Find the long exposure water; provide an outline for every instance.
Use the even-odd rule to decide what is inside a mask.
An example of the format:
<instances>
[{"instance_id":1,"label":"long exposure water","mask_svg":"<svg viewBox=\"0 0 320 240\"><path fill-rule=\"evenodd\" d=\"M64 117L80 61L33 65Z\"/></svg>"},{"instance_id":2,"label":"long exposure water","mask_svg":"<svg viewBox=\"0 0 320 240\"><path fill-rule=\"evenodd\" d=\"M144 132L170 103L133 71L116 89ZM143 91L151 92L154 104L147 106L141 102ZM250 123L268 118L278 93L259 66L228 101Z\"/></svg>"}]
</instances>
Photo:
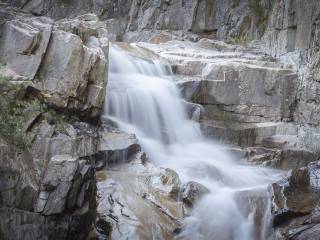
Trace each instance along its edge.
<instances>
[{"instance_id":1,"label":"long exposure water","mask_svg":"<svg viewBox=\"0 0 320 240\"><path fill-rule=\"evenodd\" d=\"M279 178L279 172L261 167L249 166L230 156L224 147L204 138L201 134L199 124L187 119L186 111L178 90L172 78L171 68L167 65L160 62L136 58L115 46L111 46L109 56L109 76L105 114L116 122L122 130L136 134L143 149L153 163L159 166L174 169L179 175L182 182L195 181L200 183L207 187L210 191L194 208L189 216L184 219L182 233L176 238L183 239L247 240L254 239L268 239L271 233L270 228L270 212L266 186Z\"/></svg>"}]
</instances>

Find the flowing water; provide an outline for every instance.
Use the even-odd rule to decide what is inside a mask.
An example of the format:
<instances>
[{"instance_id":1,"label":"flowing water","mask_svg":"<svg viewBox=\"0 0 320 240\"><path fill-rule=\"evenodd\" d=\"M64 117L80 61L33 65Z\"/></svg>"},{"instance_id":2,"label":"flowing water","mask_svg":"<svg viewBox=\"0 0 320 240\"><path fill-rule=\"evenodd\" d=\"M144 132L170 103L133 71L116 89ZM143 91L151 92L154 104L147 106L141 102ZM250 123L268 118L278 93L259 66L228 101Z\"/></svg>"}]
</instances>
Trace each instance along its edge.
<instances>
[{"instance_id":1,"label":"flowing water","mask_svg":"<svg viewBox=\"0 0 320 240\"><path fill-rule=\"evenodd\" d=\"M241 164L240 160L234 159L228 154L224 147L206 139L201 135L199 124L187 119L186 112L178 90L172 78L172 73L170 67L157 61L145 60L133 57L115 46L111 46L109 56L109 77L107 99L105 106L105 114L116 122L122 130L136 134L143 148L152 162L156 165L174 169L179 175L182 182L195 181L201 183L211 191L195 207L189 216L184 219L182 233L176 238L183 239L212 239L217 240L238 239L242 240L259 239L266 239L270 234L268 226L270 226L269 205L267 193L267 185L279 178L279 172L269 169Z\"/></svg>"}]
</instances>

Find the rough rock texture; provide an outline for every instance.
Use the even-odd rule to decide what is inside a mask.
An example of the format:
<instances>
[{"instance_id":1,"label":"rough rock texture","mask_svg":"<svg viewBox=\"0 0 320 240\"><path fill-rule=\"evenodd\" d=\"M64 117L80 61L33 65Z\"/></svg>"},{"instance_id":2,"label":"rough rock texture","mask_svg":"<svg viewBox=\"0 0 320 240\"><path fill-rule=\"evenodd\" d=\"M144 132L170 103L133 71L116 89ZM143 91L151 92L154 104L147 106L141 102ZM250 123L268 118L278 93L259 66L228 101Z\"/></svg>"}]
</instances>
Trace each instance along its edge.
<instances>
[{"instance_id":1,"label":"rough rock texture","mask_svg":"<svg viewBox=\"0 0 320 240\"><path fill-rule=\"evenodd\" d=\"M129 134L119 130L117 128L109 126L104 124L100 132L100 142L98 158L99 163L98 164L99 169L106 165L111 165L114 163L118 164L127 162L133 154L137 153L137 152L141 151L141 146L140 146L136 137L134 134Z\"/></svg>"},{"instance_id":2,"label":"rough rock texture","mask_svg":"<svg viewBox=\"0 0 320 240\"><path fill-rule=\"evenodd\" d=\"M276 228L276 239L316 239L319 237L320 221L319 209L320 163L318 162L314 162L305 167L298 169L292 171L289 176L278 182L272 184L271 188L272 196L272 212L274 216L274 224Z\"/></svg>"},{"instance_id":3,"label":"rough rock texture","mask_svg":"<svg viewBox=\"0 0 320 240\"><path fill-rule=\"evenodd\" d=\"M182 186L182 199L185 204L189 207L191 207L199 201L205 194L209 192L209 189L208 189L204 186L196 182L191 181Z\"/></svg>"},{"instance_id":4,"label":"rough rock texture","mask_svg":"<svg viewBox=\"0 0 320 240\"><path fill-rule=\"evenodd\" d=\"M102 238L119 239L151 239L155 238L164 239L173 239L174 233L180 226L180 221L183 216L183 212L182 203L177 201L180 188L180 183L179 176L173 170L160 168L155 166L149 162L144 152L139 151L141 148L133 134L127 134L108 127L104 129L101 135L103 139L101 143L100 156L103 152L105 157L98 160L106 162L100 165L106 167L96 173L97 185L97 217L95 225L96 229L96 234Z\"/></svg>"},{"instance_id":5,"label":"rough rock texture","mask_svg":"<svg viewBox=\"0 0 320 240\"><path fill-rule=\"evenodd\" d=\"M95 15L89 14L72 19L65 19L55 22L50 18L36 16L21 12L0 2L0 78L8 77L11 83L16 85L22 101L33 101L41 107L37 110L28 109L20 135L28 140L24 150L17 147L7 139L0 139L0 239L86 239L91 229L94 219L96 200L95 162L99 144L98 125L83 121L95 118L99 115L105 98L108 45L108 40L104 24L100 22Z\"/></svg>"},{"instance_id":6,"label":"rough rock texture","mask_svg":"<svg viewBox=\"0 0 320 240\"><path fill-rule=\"evenodd\" d=\"M6 68L2 70L3 74L11 77L15 80L24 81L40 95L48 103L53 105L58 108L65 108L72 111L78 112L87 117L93 117L97 116L102 106L105 94L106 75L107 65L106 54L108 51L108 42L106 29L96 16L90 14L82 16L69 20L63 20L54 23L51 19L44 17L36 17L19 13L13 9L2 5L0 12L0 17L6 20L1 26L0 33L0 60L6 64Z\"/></svg>"},{"instance_id":7,"label":"rough rock texture","mask_svg":"<svg viewBox=\"0 0 320 240\"><path fill-rule=\"evenodd\" d=\"M66 152L71 155L56 155L54 148L51 151L53 137L44 136L41 140L47 143L41 154L47 154L41 158L36 158L41 150L31 150L29 154L27 151L22 152L18 149L4 142L1 143L1 162L0 167L1 173L0 210L0 236L4 239L26 239L24 234L30 235L30 239L52 238L59 236L60 239L85 239L90 229L90 224L93 220L93 210L95 203L94 159L87 157L73 157L67 147L57 152L63 154ZM82 142L82 147L91 142ZM65 140L72 140L69 136L65 136ZM49 159L47 156L54 155ZM90 156L90 152L85 156Z\"/></svg>"}]
</instances>

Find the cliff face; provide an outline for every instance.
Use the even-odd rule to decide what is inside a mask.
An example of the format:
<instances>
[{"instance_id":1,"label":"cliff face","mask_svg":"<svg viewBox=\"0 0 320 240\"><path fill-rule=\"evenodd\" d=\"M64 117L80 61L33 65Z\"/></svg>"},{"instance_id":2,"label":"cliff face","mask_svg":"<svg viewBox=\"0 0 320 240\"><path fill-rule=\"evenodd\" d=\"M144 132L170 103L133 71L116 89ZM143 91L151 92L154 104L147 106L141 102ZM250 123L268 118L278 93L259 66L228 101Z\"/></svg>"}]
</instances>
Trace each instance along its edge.
<instances>
[{"instance_id":1,"label":"cliff face","mask_svg":"<svg viewBox=\"0 0 320 240\"><path fill-rule=\"evenodd\" d=\"M94 219L96 187L95 180L95 155L98 151L98 126L89 122L100 114L105 95L107 64L108 41L104 26L95 15L87 15L72 19L55 22L51 19L22 13L16 9L0 4L0 75L1 81L0 86L1 110L0 121L1 125L0 144L0 239L85 239L91 229L91 225Z\"/></svg>"}]
</instances>

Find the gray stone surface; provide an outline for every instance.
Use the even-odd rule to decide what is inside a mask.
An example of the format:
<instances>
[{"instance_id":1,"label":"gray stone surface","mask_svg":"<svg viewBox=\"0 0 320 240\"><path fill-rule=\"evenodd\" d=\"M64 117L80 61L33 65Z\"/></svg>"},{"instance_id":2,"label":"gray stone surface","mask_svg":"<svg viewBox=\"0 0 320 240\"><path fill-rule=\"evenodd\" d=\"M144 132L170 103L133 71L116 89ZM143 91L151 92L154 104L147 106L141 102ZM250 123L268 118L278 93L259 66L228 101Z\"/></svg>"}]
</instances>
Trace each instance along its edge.
<instances>
[{"instance_id":1,"label":"gray stone surface","mask_svg":"<svg viewBox=\"0 0 320 240\"><path fill-rule=\"evenodd\" d=\"M272 184L271 188L272 196L272 212L274 216L274 224L276 228L276 239L317 239L316 234L318 233L319 221L319 190L320 186L319 177L319 162L314 162L305 167L294 170L285 178L278 182Z\"/></svg>"},{"instance_id":2,"label":"gray stone surface","mask_svg":"<svg viewBox=\"0 0 320 240\"><path fill-rule=\"evenodd\" d=\"M24 14L19 12L15 9L2 5L0 12L0 16L4 21L0 28L0 61L5 65L0 71L1 75L6 75L12 78L25 81L26 85L39 91L38 95L41 95L46 102L60 108L65 108L70 110L79 112L88 118L96 117L101 110L104 101L107 76L107 65L108 43L107 32L105 24L100 21L96 15L90 14L85 15L72 19L64 19L56 22L46 17L38 17L28 14Z\"/></svg>"},{"instance_id":3,"label":"gray stone surface","mask_svg":"<svg viewBox=\"0 0 320 240\"><path fill-rule=\"evenodd\" d=\"M66 19L55 22L49 18L23 13L0 3L0 75L11 77L14 81L19 83L19 100L38 99L41 104L38 111L28 110L22 129L21 135L27 139L25 149L18 149L0 138L0 239L86 239L93 223L95 208L95 156L98 152L98 127L96 123L80 122L79 115L84 119L92 119L100 114L105 96L108 44L107 34L103 23L98 20L97 16L91 14L71 19Z\"/></svg>"},{"instance_id":4,"label":"gray stone surface","mask_svg":"<svg viewBox=\"0 0 320 240\"><path fill-rule=\"evenodd\" d=\"M41 18L19 15L17 19L13 19L7 22L1 27L0 56L1 61L5 62L9 68L17 74L31 80L34 78L41 64L43 56L46 52L51 35L53 22L51 19L44 17ZM0 15L5 15L6 9L0 9Z\"/></svg>"},{"instance_id":5,"label":"gray stone surface","mask_svg":"<svg viewBox=\"0 0 320 240\"><path fill-rule=\"evenodd\" d=\"M199 201L205 194L209 192L209 189L208 189L204 186L196 182L188 182L182 186L182 199L185 204L189 207L191 207Z\"/></svg>"},{"instance_id":6,"label":"gray stone surface","mask_svg":"<svg viewBox=\"0 0 320 240\"><path fill-rule=\"evenodd\" d=\"M24 210L31 211L33 210L33 206L36 200L38 189L39 191L39 185L38 183L39 179L36 174L36 168L32 160L32 156L26 151L21 150L11 145L0 139L0 184L0 206L23 209Z\"/></svg>"},{"instance_id":7,"label":"gray stone surface","mask_svg":"<svg viewBox=\"0 0 320 240\"><path fill-rule=\"evenodd\" d=\"M173 170L156 167L145 159L145 154L140 152L135 155L132 162L113 166L105 170L97 172L97 218L96 225L99 235L103 237L109 237L112 239L150 239L154 238L165 239L172 239L175 229L180 227L180 221L182 217L182 204L176 201L177 198L172 197L173 192L177 193L179 180L177 175Z\"/></svg>"}]
</instances>

